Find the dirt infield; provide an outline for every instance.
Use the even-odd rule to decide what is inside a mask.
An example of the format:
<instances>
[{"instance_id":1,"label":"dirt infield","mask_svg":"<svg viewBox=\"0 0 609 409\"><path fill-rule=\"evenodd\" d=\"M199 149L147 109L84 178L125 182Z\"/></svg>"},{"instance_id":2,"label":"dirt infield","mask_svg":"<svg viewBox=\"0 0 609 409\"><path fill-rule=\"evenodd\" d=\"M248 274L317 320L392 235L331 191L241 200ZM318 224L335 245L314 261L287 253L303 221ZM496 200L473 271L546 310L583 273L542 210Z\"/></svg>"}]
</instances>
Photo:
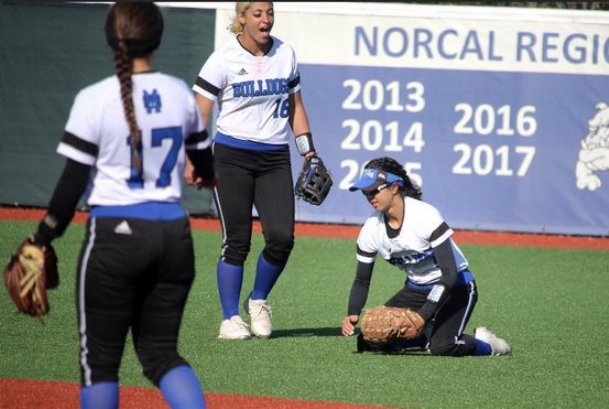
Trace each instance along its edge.
<instances>
[{"instance_id":1,"label":"dirt infield","mask_svg":"<svg viewBox=\"0 0 609 409\"><path fill-rule=\"evenodd\" d=\"M67 383L14 380L0 380L0 409L31 409L36 408L75 409L79 407L79 385ZM358 405L350 405L337 403L295 400L266 397L261 397L206 393L205 398L208 409L391 409L386 407ZM120 407L132 409L167 409L167 405L164 401L159 391L155 389L130 387L120 389ZM44 402L53 402L52 406L47 406Z\"/></svg>"}]
</instances>

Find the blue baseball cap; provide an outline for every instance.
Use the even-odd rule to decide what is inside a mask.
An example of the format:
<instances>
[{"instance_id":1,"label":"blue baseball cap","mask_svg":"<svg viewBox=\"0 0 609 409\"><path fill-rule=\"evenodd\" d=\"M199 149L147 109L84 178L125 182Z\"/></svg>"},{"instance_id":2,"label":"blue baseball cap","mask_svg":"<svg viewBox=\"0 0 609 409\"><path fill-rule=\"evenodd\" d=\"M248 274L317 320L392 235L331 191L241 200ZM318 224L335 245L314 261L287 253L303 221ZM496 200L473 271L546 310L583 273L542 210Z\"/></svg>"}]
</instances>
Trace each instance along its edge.
<instances>
[{"instance_id":1,"label":"blue baseball cap","mask_svg":"<svg viewBox=\"0 0 609 409\"><path fill-rule=\"evenodd\" d=\"M367 191L377 189L380 185L399 183L403 188L404 184L404 180L398 175L377 169L368 168L363 171L358 181L348 189L352 192L359 190Z\"/></svg>"}]
</instances>

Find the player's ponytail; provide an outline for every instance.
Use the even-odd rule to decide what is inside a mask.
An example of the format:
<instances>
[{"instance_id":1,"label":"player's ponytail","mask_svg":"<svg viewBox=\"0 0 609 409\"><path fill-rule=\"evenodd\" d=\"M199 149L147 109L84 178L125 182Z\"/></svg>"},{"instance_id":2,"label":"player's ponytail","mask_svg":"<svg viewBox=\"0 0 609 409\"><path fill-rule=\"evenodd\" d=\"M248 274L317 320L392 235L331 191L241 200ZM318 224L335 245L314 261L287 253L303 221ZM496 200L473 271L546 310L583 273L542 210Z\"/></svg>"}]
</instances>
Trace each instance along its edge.
<instances>
[{"instance_id":1,"label":"player's ponytail","mask_svg":"<svg viewBox=\"0 0 609 409\"><path fill-rule=\"evenodd\" d=\"M138 171L142 170L141 158L139 152L139 148L141 144L141 132L137 124L132 96L132 89L133 85L132 78L132 60L127 52L125 43L119 40L118 48L114 53L115 68L120 84L120 92L125 116L129 128L131 139L131 144L133 151L133 165Z\"/></svg>"},{"instance_id":2,"label":"player's ponytail","mask_svg":"<svg viewBox=\"0 0 609 409\"><path fill-rule=\"evenodd\" d=\"M403 187L401 189L403 195L417 199L421 199L422 195L422 190L416 183L411 180L403 166L393 158L385 157L374 159L366 164L365 168L378 169L399 176L403 179L404 183Z\"/></svg>"},{"instance_id":3,"label":"player's ponytail","mask_svg":"<svg viewBox=\"0 0 609 409\"><path fill-rule=\"evenodd\" d=\"M147 58L160 44L164 25L162 15L159 9L154 3L142 2L118 2L111 7L106 20L105 30L107 42L114 51L115 70L120 84L120 91L125 117L130 131L133 156L133 165L138 171L142 171L142 162L140 154L142 136L136 118L132 95L133 89L132 75L134 58Z\"/></svg>"}]
</instances>

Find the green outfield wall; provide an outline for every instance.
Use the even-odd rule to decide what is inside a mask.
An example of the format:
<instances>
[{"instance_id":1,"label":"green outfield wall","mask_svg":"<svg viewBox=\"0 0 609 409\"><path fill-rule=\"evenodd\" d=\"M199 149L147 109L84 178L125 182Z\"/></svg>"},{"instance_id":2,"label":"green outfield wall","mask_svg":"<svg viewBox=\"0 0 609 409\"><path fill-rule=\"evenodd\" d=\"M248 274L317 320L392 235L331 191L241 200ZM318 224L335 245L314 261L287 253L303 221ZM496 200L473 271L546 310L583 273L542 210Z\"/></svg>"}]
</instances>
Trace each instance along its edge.
<instances>
[{"instance_id":1,"label":"green outfield wall","mask_svg":"<svg viewBox=\"0 0 609 409\"><path fill-rule=\"evenodd\" d=\"M55 151L64 129L74 97L80 89L105 77L113 74L112 54L105 41L104 25L108 4L95 5L0 2L0 204L28 206L46 206L65 161ZM162 44L154 57L154 68L183 79L189 84L193 81L201 66L213 49L214 39L215 10L162 8L165 18L165 31ZM193 213L212 213L211 195L208 190L185 189L185 205Z\"/></svg>"}]
</instances>

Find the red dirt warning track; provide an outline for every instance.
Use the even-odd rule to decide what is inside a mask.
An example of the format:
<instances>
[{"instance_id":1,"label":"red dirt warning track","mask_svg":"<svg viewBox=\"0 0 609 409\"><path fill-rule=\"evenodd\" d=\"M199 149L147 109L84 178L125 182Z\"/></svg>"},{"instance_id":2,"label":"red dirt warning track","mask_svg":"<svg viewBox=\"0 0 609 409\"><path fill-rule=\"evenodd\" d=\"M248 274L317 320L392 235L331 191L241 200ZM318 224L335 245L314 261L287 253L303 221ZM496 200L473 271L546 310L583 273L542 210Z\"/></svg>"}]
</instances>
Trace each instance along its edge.
<instances>
[{"instance_id":1,"label":"red dirt warning track","mask_svg":"<svg viewBox=\"0 0 609 409\"><path fill-rule=\"evenodd\" d=\"M569 236L533 234L499 233L490 232L458 231L454 234L456 241L461 244L500 246L512 246L569 249L609 250L609 238L603 237ZM359 232L360 226L335 225L306 223L296 223L296 237L313 237L347 239L355 240ZM35 221L40 220L44 215L45 210L37 209L26 209L0 208L0 220ZM191 218L192 228L197 230L220 231L220 225L218 219L209 219ZM88 214L80 212L76 214L73 223L85 223ZM254 222L253 233L261 233L262 229L259 222Z\"/></svg>"}]
</instances>

